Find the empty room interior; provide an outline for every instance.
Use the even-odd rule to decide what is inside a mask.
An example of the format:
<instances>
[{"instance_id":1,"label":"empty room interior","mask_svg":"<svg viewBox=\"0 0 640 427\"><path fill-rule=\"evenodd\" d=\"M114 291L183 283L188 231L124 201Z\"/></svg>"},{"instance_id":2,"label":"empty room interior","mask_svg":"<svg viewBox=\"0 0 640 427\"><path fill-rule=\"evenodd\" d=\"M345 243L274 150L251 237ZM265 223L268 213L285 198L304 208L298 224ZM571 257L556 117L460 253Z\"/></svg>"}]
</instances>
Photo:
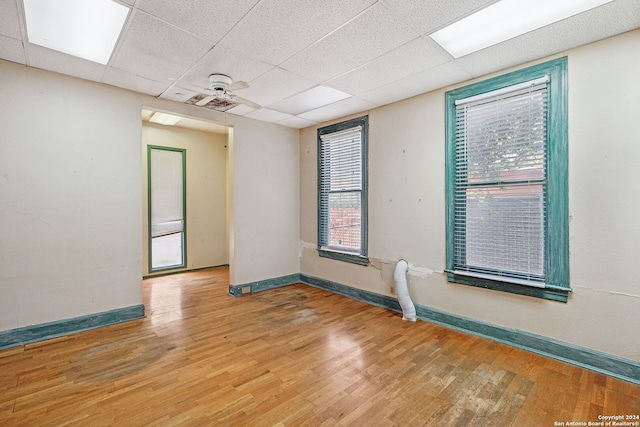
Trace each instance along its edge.
<instances>
[{"instance_id":1,"label":"empty room interior","mask_svg":"<svg viewBox=\"0 0 640 427\"><path fill-rule=\"evenodd\" d=\"M635 267L640 258L640 0L533 1L513 0L302 0L177 1L157 0L0 0L0 425L459 426L640 425L640 286Z\"/></svg>"}]
</instances>

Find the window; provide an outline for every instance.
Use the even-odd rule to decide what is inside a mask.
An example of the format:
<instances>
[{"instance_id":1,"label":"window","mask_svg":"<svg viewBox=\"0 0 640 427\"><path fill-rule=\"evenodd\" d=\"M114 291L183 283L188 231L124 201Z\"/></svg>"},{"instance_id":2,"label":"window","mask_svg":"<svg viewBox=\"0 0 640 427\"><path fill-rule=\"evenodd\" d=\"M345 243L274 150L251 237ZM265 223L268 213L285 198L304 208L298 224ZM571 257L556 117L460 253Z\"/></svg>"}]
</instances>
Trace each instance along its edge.
<instances>
[{"instance_id":1,"label":"window","mask_svg":"<svg viewBox=\"0 0 640 427\"><path fill-rule=\"evenodd\" d=\"M367 147L368 117L365 116L318 129L318 248L320 256L364 265L368 265L367 252Z\"/></svg>"},{"instance_id":2,"label":"window","mask_svg":"<svg viewBox=\"0 0 640 427\"><path fill-rule=\"evenodd\" d=\"M447 130L446 142L447 146L447 271L448 281L567 302L569 289L568 245L567 112L566 58L562 58L448 92L446 96Z\"/></svg>"},{"instance_id":3,"label":"window","mask_svg":"<svg viewBox=\"0 0 640 427\"><path fill-rule=\"evenodd\" d=\"M186 150L166 147L148 146L149 214L149 252L150 271L186 267L186 239L185 235L186 225L186 201L185 197L186 193L185 164Z\"/></svg>"}]
</instances>

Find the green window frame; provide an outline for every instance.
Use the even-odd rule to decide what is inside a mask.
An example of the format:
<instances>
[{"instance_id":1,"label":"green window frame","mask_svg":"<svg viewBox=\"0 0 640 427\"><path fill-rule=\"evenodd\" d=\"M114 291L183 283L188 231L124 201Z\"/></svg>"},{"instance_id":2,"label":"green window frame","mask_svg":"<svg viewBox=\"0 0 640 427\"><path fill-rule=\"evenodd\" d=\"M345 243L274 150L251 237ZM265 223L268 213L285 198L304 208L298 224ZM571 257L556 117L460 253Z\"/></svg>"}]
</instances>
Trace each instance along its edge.
<instances>
[{"instance_id":1,"label":"green window frame","mask_svg":"<svg viewBox=\"0 0 640 427\"><path fill-rule=\"evenodd\" d=\"M317 129L318 171L318 250L319 256L362 265L368 265L367 251L368 185L368 116L363 116Z\"/></svg>"},{"instance_id":2,"label":"green window frame","mask_svg":"<svg viewBox=\"0 0 640 427\"><path fill-rule=\"evenodd\" d=\"M187 264L187 210L186 149L162 146L147 145L147 168L148 230L148 262L149 272L154 272L185 268ZM176 175L180 175L181 182L177 186L181 191L181 213L176 214L178 218L169 218L159 219L154 217L155 201L153 195L153 183L154 171L152 158L154 151L176 153L180 155L180 172L171 171L163 176L156 176L157 179L170 180L175 179ZM174 263L170 261L157 260L154 256L154 238L164 238L171 235L175 236L179 234L180 262ZM168 187L175 187L175 182L170 182ZM176 206L172 206L169 210L176 211ZM165 222L162 224L153 224L158 221Z\"/></svg>"},{"instance_id":3,"label":"green window frame","mask_svg":"<svg viewBox=\"0 0 640 427\"><path fill-rule=\"evenodd\" d=\"M558 301L567 302L570 289L569 274L567 59L564 57L446 92L446 271L450 282ZM522 107L514 107L522 98L528 109L536 109L538 115L526 123L522 118L527 110ZM488 118L490 108L495 117Z\"/></svg>"}]
</instances>

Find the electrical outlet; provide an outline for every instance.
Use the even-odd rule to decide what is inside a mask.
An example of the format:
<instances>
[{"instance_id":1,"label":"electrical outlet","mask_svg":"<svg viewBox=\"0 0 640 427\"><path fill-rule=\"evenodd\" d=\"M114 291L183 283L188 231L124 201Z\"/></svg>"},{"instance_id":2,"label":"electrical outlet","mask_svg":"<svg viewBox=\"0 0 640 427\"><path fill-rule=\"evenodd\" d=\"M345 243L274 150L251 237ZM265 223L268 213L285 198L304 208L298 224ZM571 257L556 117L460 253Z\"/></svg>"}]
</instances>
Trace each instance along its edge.
<instances>
[{"instance_id":1,"label":"electrical outlet","mask_svg":"<svg viewBox=\"0 0 640 427\"><path fill-rule=\"evenodd\" d=\"M249 286L244 286L246 287L242 287L241 290L242 294L250 293L251 291L251 287Z\"/></svg>"},{"instance_id":2,"label":"electrical outlet","mask_svg":"<svg viewBox=\"0 0 640 427\"><path fill-rule=\"evenodd\" d=\"M392 295L396 295L396 290L395 286L391 286L390 289L391 296Z\"/></svg>"}]
</instances>

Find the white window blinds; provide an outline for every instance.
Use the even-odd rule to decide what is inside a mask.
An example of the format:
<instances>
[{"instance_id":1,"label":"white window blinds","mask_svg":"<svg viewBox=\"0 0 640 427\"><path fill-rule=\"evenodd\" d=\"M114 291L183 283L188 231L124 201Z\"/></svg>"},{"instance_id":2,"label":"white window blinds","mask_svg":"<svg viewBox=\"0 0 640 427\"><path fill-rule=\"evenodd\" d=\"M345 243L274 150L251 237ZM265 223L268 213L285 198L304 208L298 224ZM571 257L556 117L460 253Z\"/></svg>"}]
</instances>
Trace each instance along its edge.
<instances>
[{"instance_id":1,"label":"white window blinds","mask_svg":"<svg viewBox=\"0 0 640 427\"><path fill-rule=\"evenodd\" d=\"M150 169L151 177L150 181L151 203L151 237L155 237L182 232L184 231L183 172L183 153L179 151L174 151L163 149L150 149Z\"/></svg>"},{"instance_id":2,"label":"white window blinds","mask_svg":"<svg viewBox=\"0 0 640 427\"><path fill-rule=\"evenodd\" d=\"M456 101L455 171L454 200L455 219L454 224L454 269L456 273L536 286L545 286L545 260L547 128L547 115L548 107L547 92L548 78L542 78L500 90Z\"/></svg>"},{"instance_id":3,"label":"white window blinds","mask_svg":"<svg viewBox=\"0 0 640 427\"><path fill-rule=\"evenodd\" d=\"M363 183L362 150L362 126L357 126L352 128L332 133L320 135L319 162L319 248L357 254L362 252L362 205Z\"/></svg>"}]
</instances>

